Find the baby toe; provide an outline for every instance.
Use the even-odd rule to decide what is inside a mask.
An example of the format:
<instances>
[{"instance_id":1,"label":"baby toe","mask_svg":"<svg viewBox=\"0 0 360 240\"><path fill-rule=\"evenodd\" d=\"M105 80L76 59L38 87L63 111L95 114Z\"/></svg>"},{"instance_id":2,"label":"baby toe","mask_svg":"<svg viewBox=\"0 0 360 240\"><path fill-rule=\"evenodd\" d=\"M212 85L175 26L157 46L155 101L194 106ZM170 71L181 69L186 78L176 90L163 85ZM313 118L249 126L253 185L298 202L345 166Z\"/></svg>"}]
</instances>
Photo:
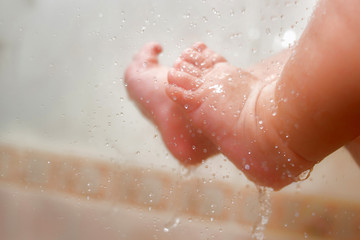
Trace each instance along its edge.
<instances>
[{"instance_id":1,"label":"baby toe","mask_svg":"<svg viewBox=\"0 0 360 240\"><path fill-rule=\"evenodd\" d=\"M226 62L226 59L222 56L216 53L212 50L208 48L202 52L202 56L205 60L203 62L199 67L202 69L212 68L215 64L222 62Z\"/></svg>"},{"instance_id":2,"label":"baby toe","mask_svg":"<svg viewBox=\"0 0 360 240\"><path fill-rule=\"evenodd\" d=\"M191 48L187 49L182 53L181 58L182 59L187 62L196 66L197 67L198 67L206 60L201 53L196 50L195 50Z\"/></svg>"},{"instance_id":3,"label":"baby toe","mask_svg":"<svg viewBox=\"0 0 360 240\"><path fill-rule=\"evenodd\" d=\"M205 45L203 42L198 42L196 43L192 46L192 50L193 49L198 52L201 52L205 50L206 49L207 49L206 43Z\"/></svg>"},{"instance_id":4,"label":"baby toe","mask_svg":"<svg viewBox=\"0 0 360 240\"><path fill-rule=\"evenodd\" d=\"M185 72L178 71L174 69L171 69L168 73L168 82L171 84L176 85L184 89L189 90L195 90L199 88L202 84L202 81L198 78L194 77L194 76L189 74Z\"/></svg>"},{"instance_id":5,"label":"baby toe","mask_svg":"<svg viewBox=\"0 0 360 240\"><path fill-rule=\"evenodd\" d=\"M200 102L196 96L196 93L190 90L187 90L176 85L169 84L166 88L166 92L170 99L176 103L182 108L187 111L192 111L200 106Z\"/></svg>"},{"instance_id":6,"label":"baby toe","mask_svg":"<svg viewBox=\"0 0 360 240\"><path fill-rule=\"evenodd\" d=\"M146 44L145 44L139 52L135 55L134 60L144 65L145 65L153 63L157 64L158 62L158 55L162 52L162 48L160 44L155 42L151 42Z\"/></svg>"},{"instance_id":7,"label":"baby toe","mask_svg":"<svg viewBox=\"0 0 360 240\"><path fill-rule=\"evenodd\" d=\"M195 77L199 77L202 75L202 71L196 66L188 62L183 59L179 58L179 59L175 61L174 65L174 69L179 70L177 71L185 72Z\"/></svg>"}]
</instances>

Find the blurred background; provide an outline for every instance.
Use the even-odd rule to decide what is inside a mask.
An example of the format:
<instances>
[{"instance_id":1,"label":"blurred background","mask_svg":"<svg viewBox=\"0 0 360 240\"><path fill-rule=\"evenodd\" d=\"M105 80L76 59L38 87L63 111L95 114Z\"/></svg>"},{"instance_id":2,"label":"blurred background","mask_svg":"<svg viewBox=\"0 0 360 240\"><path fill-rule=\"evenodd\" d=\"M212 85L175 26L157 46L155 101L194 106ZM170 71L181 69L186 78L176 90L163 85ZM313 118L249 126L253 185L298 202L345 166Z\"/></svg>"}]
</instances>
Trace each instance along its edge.
<instances>
[{"instance_id":1,"label":"blurred background","mask_svg":"<svg viewBox=\"0 0 360 240\"><path fill-rule=\"evenodd\" d=\"M191 239L249 239L260 210L257 189L220 154L192 170L181 167L166 149L156 128L143 117L126 93L123 74L134 53L147 41L159 41L165 50L160 56L161 63L170 66L183 49L198 41L204 42L234 65L245 68L294 44L304 29L316 4L315 0L296 1L292 0L168 0L146 1L106 0L102 1L78 0L0 0L0 239L179 239L187 236ZM273 213L264 239L357 239L360 234L360 192L353 185L360 181L360 171L347 152L341 149L315 167L309 179L289 186L278 193L273 193ZM216 204L221 214L209 215ZM157 207L151 202L158 193Z\"/></svg>"}]
</instances>

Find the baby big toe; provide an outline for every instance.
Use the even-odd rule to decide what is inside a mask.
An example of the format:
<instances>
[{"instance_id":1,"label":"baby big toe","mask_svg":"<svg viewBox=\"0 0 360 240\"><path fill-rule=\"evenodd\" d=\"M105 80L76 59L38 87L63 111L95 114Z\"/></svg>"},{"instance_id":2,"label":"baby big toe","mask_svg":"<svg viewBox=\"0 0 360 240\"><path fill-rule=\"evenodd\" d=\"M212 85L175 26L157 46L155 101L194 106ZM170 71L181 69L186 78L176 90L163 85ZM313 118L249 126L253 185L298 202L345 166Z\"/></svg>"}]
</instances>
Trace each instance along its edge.
<instances>
[{"instance_id":1,"label":"baby big toe","mask_svg":"<svg viewBox=\"0 0 360 240\"><path fill-rule=\"evenodd\" d=\"M202 75L202 71L196 66L180 58L174 63L174 69L175 69L179 71L187 73L195 77L199 77Z\"/></svg>"},{"instance_id":2,"label":"baby big toe","mask_svg":"<svg viewBox=\"0 0 360 240\"><path fill-rule=\"evenodd\" d=\"M203 82L198 78L185 72L174 70L176 69L171 69L168 73L168 82L173 85L175 85L182 88L186 90L195 90L199 88Z\"/></svg>"},{"instance_id":3,"label":"baby big toe","mask_svg":"<svg viewBox=\"0 0 360 240\"><path fill-rule=\"evenodd\" d=\"M202 69L207 69L211 68L216 64L222 62L226 62L226 59L220 55L211 50L212 49L206 48L202 53L204 59L205 59L200 67Z\"/></svg>"},{"instance_id":4,"label":"baby big toe","mask_svg":"<svg viewBox=\"0 0 360 240\"><path fill-rule=\"evenodd\" d=\"M158 59L157 56L162 52L162 48L160 44L154 42L150 42L150 43L145 44L139 52L135 55L134 60L139 62L145 65L148 64L154 63L156 64L158 63Z\"/></svg>"},{"instance_id":5,"label":"baby big toe","mask_svg":"<svg viewBox=\"0 0 360 240\"><path fill-rule=\"evenodd\" d=\"M182 53L181 58L182 59L187 62L191 64L196 66L197 67L201 66L206 59L205 59L201 53L194 49L190 48L189 48Z\"/></svg>"}]
</instances>

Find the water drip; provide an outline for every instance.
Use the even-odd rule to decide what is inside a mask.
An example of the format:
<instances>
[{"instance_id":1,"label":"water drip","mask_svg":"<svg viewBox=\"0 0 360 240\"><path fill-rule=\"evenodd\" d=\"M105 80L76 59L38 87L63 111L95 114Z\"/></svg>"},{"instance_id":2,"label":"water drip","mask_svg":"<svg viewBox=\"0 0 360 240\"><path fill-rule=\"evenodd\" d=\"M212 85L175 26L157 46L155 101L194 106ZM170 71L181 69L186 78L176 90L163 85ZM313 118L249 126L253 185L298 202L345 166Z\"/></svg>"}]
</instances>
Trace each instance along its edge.
<instances>
[{"instance_id":1,"label":"water drip","mask_svg":"<svg viewBox=\"0 0 360 240\"><path fill-rule=\"evenodd\" d=\"M309 178L310 174L312 171L312 169L309 169L303 172L299 175L297 176L296 181L304 181Z\"/></svg>"},{"instance_id":2,"label":"water drip","mask_svg":"<svg viewBox=\"0 0 360 240\"><path fill-rule=\"evenodd\" d=\"M273 189L261 186L257 186L258 190L259 196L258 194L259 209L259 213L256 221L253 227L251 238L255 240L263 240L264 238L264 231L267 223L268 223L271 213L271 197L270 195Z\"/></svg>"},{"instance_id":3,"label":"water drip","mask_svg":"<svg viewBox=\"0 0 360 240\"><path fill-rule=\"evenodd\" d=\"M163 229L164 232L170 232L170 231L178 226L180 222L180 218L179 217L175 217L173 218L166 224L165 225Z\"/></svg>"}]
</instances>

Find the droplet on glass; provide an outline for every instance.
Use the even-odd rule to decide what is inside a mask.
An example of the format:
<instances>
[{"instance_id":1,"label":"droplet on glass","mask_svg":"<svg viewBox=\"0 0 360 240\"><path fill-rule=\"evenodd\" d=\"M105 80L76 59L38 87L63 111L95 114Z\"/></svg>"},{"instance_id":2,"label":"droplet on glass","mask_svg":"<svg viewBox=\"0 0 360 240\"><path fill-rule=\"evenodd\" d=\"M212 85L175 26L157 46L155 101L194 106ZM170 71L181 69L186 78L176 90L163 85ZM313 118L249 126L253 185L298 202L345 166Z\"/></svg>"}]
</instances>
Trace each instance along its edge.
<instances>
[{"instance_id":1,"label":"droplet on glass","mask_svg":"<svg viewBox=\"0 0 360 240\"><path fill-rule=\"evenodd\" d=\"M171 232L170 231L178 226L180 222L180 218L178 217L176 217L172 219L166 224L165 225L163 229L163 231L167 233L167 232Z\"/></svg>"}]
</instances>

